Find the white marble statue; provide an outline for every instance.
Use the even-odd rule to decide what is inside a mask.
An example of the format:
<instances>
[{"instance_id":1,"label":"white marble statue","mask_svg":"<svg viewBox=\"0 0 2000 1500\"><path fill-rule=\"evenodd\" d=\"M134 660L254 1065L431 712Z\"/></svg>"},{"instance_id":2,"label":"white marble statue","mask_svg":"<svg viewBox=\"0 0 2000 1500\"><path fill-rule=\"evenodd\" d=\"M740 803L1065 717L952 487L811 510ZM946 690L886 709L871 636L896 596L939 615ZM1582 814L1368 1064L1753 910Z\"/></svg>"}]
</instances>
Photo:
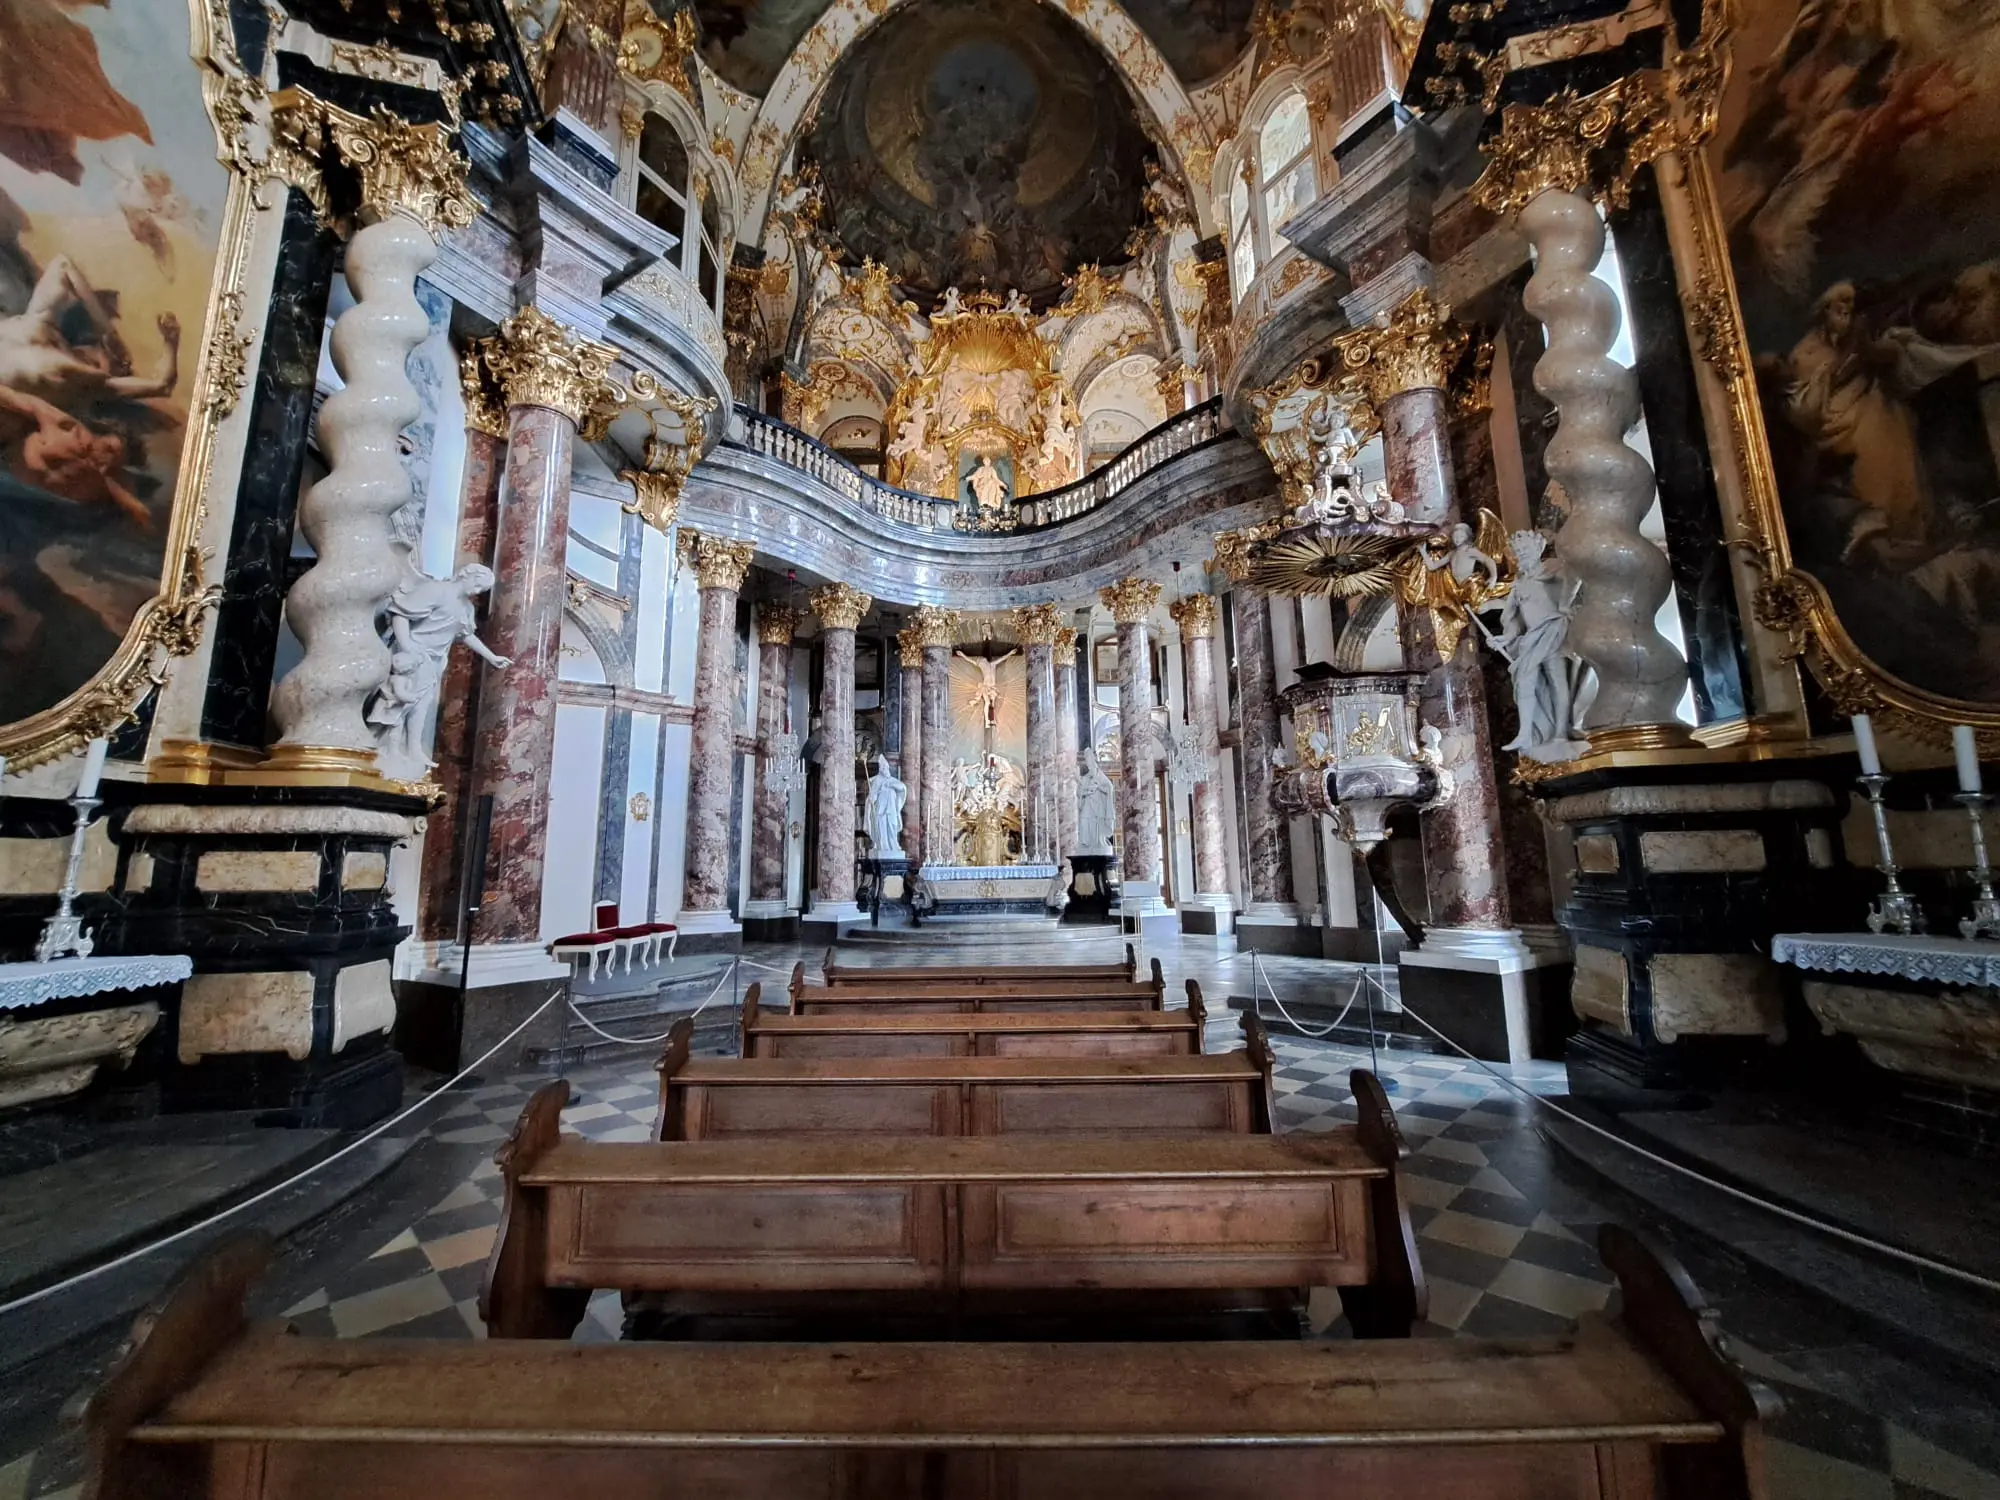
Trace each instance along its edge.
<instances>
[{"instance_id":1,"label":"white marble statue","mask_svg":"<svg viewBox=\"0 0 2000 1500\"><path fill-rule=\"evenodd\" d=\"M970 474L967 481L979 509L982 513L995 512L1005 509L1008 499L1007 481L999 472L991 456L985 456Z\"/></svg>"},{"instance_id":2,"label":"white marble statue","mask_svg":"<svg viewBox=\"0 0 2000 1500\"><path fill-rule=\"evenodd\" d=\"M908 787L898 778L885 758L875 759L875 774L869 779L866 803L866 821L872 857L879 860L903 858L901 843L904 810L908 799Z\"/></svg>"},{"instance_id":3,"label":"white marble statue","mask_svg":"<svg viewBox=\"0 0 2000 1500\"><path fill-rule=\"evenodd\" d=\"M1115 790L1094 753L1088 750L1079 750L1079 778L1078 854L1099 855L1109 852L1115 835L1117 818Z\"/></svg>"},{"instance_id":4,"label":"white marble statue","mask_svg":"<svg viewBox=\"0 0 2000 1500\"><path fill-rule=\"evenodd\" d=\"M411 572L386 605L391 672L368 710L368 722L377 729L381 748L394 764L412 775L420 775L432 765L424 739L452 646L461 640L493 667L505 670L512 662L494 653L475 633L476 615L472 600L492 589L495 575L485 566L471 563L446 580Z\"/></svg>"},{"instance_id":5,"label":"white marble statue","mask_svg":"<svg viewBox=\"0 0 2000 1500\"><path fill-rule=\"evenodd\" d=\"M919 395L910 406L886 452L887 458L907 460L919 454L928 444L930 426L933 413L931 402L927 396Z\"/></svg>"},{"instance_id":6,"label":"white marble statue","mask_svg":"<svg viewBox=\"0 0 2000 1500\"><path fill-rule=\"evenodd\" d=\"M1069 903L1069 890L1074 878L1070 860L1066 857L1061 859L1044 897L1044 908L1051 913L1060 916Z\"/></svg>"},{"instance_id":7,"label":"white marble statue","mask_svg":"<svg viewBox=\"0 0 2000 1500\"><path fill-rule=\"evenodd\" d=\"M1510 664L1520 725L1518 735L1504 748L1519 751L1526 759L1551 763L1573 759L1587 747L1572 734L1574 685L1571 655L1565 651L1576 588L1562 576L1559 562L1548 555L1549 539L1537 531L1514 532L1511 543L1519 568L1511 591L1499 602L1500 624L1487 640Z\"/></svg>"}]
</instances>

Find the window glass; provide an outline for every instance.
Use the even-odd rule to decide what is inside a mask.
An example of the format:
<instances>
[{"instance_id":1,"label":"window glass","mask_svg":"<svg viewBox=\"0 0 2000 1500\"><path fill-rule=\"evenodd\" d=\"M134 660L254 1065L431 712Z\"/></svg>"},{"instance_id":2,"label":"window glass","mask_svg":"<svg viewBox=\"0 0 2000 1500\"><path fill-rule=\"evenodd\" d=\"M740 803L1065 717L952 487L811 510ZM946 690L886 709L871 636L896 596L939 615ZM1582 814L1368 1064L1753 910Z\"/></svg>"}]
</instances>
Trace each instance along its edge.
<instances>
[{"instance_id":1,"label":"window glass","mask_svg":"<svg viewBox=\"0 0 2000 1500\"><path fill-rule=\"evenodd\" d=\"M1266 194L1266 212L1268 225L1274 231L1290 219L1301 205L1311 200L1315 195L1313 165L1308 161L1302 163L1269 188Z\"/></svg>"},{"instance_id":2,"label":"window glass","mask_svg":"<svg viewBox=\"0 0 2000 1500\"><path fill-rule=\"evenodd\" d=\"M1311 128L1304 95L1293 93L1280 102L1265 121L1260 138L1260 163L1267 183L1311 147Z\"/></svg>"},{"instance_id":3,"label":"window glass","mask_svg":"<svg viewBox=\"0 0 2000 1500\"><path fill-rule=\"evenodd\" d=\"M658 114L648 114L643 122L639 158L642 166L665 186L678 194L685 194L688 177L688 157L684 146L667 120Z\"/></svg>"},{"instance_id":4,"label":"window glass","mask_svg":"<svg viewBox=\"0 0 2000 1500\"><path fill-rule=\"evenodd\" d=\"M1237 297L1240 299L1256 276L1256 262L1253 233L1247 223L1238 236L1232 252L1232 258Z\"/></svg>"}]
</instances>

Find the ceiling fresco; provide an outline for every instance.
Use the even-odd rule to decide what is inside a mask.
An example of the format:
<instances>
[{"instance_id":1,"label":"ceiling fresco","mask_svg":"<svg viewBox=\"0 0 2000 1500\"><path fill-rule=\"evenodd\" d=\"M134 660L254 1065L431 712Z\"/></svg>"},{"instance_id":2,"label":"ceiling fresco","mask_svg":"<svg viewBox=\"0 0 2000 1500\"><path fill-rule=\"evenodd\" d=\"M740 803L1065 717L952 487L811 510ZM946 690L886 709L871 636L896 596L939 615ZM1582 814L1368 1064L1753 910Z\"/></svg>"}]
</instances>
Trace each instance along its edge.
<instances>
[{"instance_id":1,"label":"ceiling fresco","mask_svg":"<svg viewBox=\"0 0 2000 1500\"><path fill-rule=\"evenodd\" d=\"M1093 43L1060 12L1033 0L928 0L893 13L844 58L803 151L823 174L827 229L852 263L872 257L911 295L931 304L948 288L1018 290L1040 307L1060 296L1064 276L1083 263L1119 261L1130 232L1143 221L1144 166L1150 149L1127 91Z\"/></svg>"},{"instance_id":2,"label":"ceiling fresco","mask_svg":"<svg viewBox=\"0 0 2000 1500\"><path fill-rule=\"evenodd\" d=\"M735 87L760 97L770 89L790 53L827 8L830 0L692 0L702 31L704 57L720 76ZM1255 0L1125 0L1124 9L1141 29L1147 32L1185 84L1198 84L1216 76L1238 58L1248 43Z\"/></svg>"}]
</instances>

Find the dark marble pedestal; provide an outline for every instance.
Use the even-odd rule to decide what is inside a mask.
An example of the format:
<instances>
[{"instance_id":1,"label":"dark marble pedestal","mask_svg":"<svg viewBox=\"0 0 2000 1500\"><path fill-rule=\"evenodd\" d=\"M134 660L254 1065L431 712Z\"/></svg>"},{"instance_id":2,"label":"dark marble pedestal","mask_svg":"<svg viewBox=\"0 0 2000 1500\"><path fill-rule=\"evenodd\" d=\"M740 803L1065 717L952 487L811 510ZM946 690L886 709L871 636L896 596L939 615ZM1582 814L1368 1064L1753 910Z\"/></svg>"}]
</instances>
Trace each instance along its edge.
<instances>
[{"instance_id":1,"label":"dark marble pedestal","mask_svg":"<svg viewBox=\"0 0 2000 1500\"><path fill-rule=\"evenodd\" d=\"M1071 855L1072 881L1068 892L1069 900L1061 919L1062 925L1111 925L1117 922L1116 908L1118 900L1117 859L1112 855Z\"/></svg>"},{"instance_id":2,"label":"dark marble pedestal","mask_svg":"<svg viewBox=\"0 0 2000 1500\"><path fill-rule=\"evenodd\" d=\"M906 917L909 927L921 926L921 917L913 892L909 859L864 859L860 861L860 882L857 896L858 904L869 914L870 927L881 928L884 909L889 911L892 926L901 925L897 917Z\"/></svg>"}]
</instances>

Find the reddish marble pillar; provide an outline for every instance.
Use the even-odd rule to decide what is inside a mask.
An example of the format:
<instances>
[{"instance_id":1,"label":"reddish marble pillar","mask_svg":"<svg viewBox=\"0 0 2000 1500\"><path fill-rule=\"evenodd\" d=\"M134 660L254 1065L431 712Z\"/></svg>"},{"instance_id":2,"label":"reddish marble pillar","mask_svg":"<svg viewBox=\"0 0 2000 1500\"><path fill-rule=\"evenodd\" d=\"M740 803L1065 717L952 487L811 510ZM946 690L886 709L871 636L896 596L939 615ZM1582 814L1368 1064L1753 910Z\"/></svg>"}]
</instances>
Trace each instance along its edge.
<instances>
[{"instance_id":1,"label":"reddish marble pillar","mask_svg":"<svg viewBox=\"0 0 2000 1500\"><path fill-rule=\"evenodd\" d=\"M1044 605L1014 610L1013 622L1024 647L1026 680L1026 728L1025 805L1023 811L1023 849L1026 862L1040 863L1059 857L1058 822L1059 761L1056 752L1057 734L1053 650L1056 633L1062 629L1062 612L1053 605Z\"/></svg>"},{"instance_id":2,"label":"reddish marble pillar","mask_svg":"<svg viewBox=\"0 0 2000 1500\"><path fill-rule=\"evenodd\" d=\"M761 605L757 614L760 647L757 716L758 759L753 801L749 890L744 916L777 921L794 914L787 899L786 863L789 802L786 792L769 784L774 748L785 731L791 684L792 644L797 619L793 611L779 606Z\"/></svg>"},{"instance_id":3,"label":"reddish marble pillar","mask_svg":"<svg viewBox=\"0 0 2000 1500\"><path fill-rule=\"evenodd\" d=\"M509 429L494 562L496 577L483 636L492 651L512 662L508 670L484 672L480 693L474 779L479 792L494 797L485 873L485 897L475 936L481 944L533 943L539 939L550 773L554 749L561 621L565 595L572 445L577 423L566 413L533 404L509 407Z\"/></svg>"},{"instance_id":4,"label":"reddish marble pillar","mask_svg":"<svg viewBox=\"0 0 2000 1500\"><path fill-rule=\"evenodd\" d=\"M1075 852L1079 828L1080 773L1077 758L1079 738L1076 662L1077 632L1065 626L1057 631L1052 647L1056 722L1054 756L1057 780L1056 846L1054 856L1057 861Z\"/></svg>"},{"instance_id":5,"label":"reddish marble pillar","mask_svg":"<svg viewBox=\"0 0 2000 1500\"><path fill-rule=\"evenodd\" d=\"M1159 753L1152 716L1154 704L1149 616L1160 595L1160 585L1149 580L1129 578L1099 591L1119 628L1121 767L1118 799L1122 833L1121 868L1124 883L1162 881L1157 772Z\"/></svg>"},{"instance_id":6,"label":"reddish marble pillar","mask_svg":"<svg viewBox=\"0 0 2000 1500\"><path fill-rule=\"evenodd\" d=\"M924 863L943 866L956 863L956 821L950 791L952 736L950 705L950 651L956 639L958 620L956 613L923 605L914 613L912 629L922 649L923 669L922 789L924 804Z\"/></svg>"},{"instance_id":7,"label":"reddish marble pillar","mask_svg":"<svg viewBox=\"0 0 2000 1500\"><path fill-rule=\"evenodd\" d=\"M909 789L904 812L904 849L911 860L922 860L924 849L923 747L924 743L924 648L913 630L905 629L897 635L901 668L900 729L901 759L898 773Z\"/></svg>"},{"instance_id":8,"label":"reddish marble pillar","mask_svg":"<svg viewBox=\"0 0 2000 1500\"><path fill-rule=\"evenodd\" d=\"M1275 667L1272 645L1268 599L1238 580L1231 597L1236 653L1236 676L1242 721L1240 750L1244 793L1245 856L1249 903L1245 915L1295 923L1300 914L1295 900L1289 830L1272 797L1275 776L1273 755L1281 746Z\"/></svg>"},{"instance_id":9,"label":"reddish marble pillar","mask_svg":"<svg viewBox=\"0 0 2000 1500\"><path fill-rule=\"evenodd\" d=\"M1406 507L1411 522L1447 527L1460 519L1451 455L1447 398L1444 390L1424 387L1399 392L1384 399L1380 405L1386 476L1391 493Z\"/></svg>"},{"instance_id":10,"label":"reddish marble pillar","mask_svg":"<svg viewBox=\"0 0 2000 1500\"><path fill-rule=\"evenodd\" d=\"M818 837L818 898L813 915L826 918L855 915L857 839L856 750L854 708L855 630L873 602L869 596L840 583L814 591L809 604L821 623L822 685L819 707L824 750L821 765Z\"/></svg>"},{"instance_id":11,"label":"reddish marble pillar","mask_svg":"<svg viewBox=\"0 0 2000 1500\"><path fill-rule=\"evenodd\" d=\"M459 936L464 843L470 818L477 702L482 661L469 650L456 650L449 655L440 690L437 727L433 748L433 778L443 790L445 798L426 826L421 867L418 938L431 943L455 942ZM486 419L470 400L455 563L457 569L474 563L491 567L506 432L497 412L490 414L491 425L473 425ZM484 600L477 602L479 632L486 635Z\"/></svg>"},{"instance_id":12,"label":"reddish marble pillar","mask_svg":"<svg viewBox=\"0 0 2000 1500\"><path fill-rule=\"evenodd\" d=\"M736 664L736 618L739 593L753 554L752 544L707 536L683 528L678 536L682 563L695 571L701 595L695 666L694 713L690 750L685 875L679 926L691 932L735 931L728 907L727 886L736 730L742 683Z\"/></svg>"},{"instance_id":13,"label":"reddish marble pillar","mask_svg":"<svg viewBox=\"0 0 2000 1500\"><path fill-rule=\"evenodd\" d=\"M1180 630L1189 725L1193 728L1212 767L1219 763L1220 747L1213 642L1219 614L1216 598L1208 595L1193 595L1177 600L1169 609ZM1192 825L1197 901L1222 913L1233 909L1234 901L1218 774L1194 786L1192 796Z\"/></svg>"}]
</instances>

